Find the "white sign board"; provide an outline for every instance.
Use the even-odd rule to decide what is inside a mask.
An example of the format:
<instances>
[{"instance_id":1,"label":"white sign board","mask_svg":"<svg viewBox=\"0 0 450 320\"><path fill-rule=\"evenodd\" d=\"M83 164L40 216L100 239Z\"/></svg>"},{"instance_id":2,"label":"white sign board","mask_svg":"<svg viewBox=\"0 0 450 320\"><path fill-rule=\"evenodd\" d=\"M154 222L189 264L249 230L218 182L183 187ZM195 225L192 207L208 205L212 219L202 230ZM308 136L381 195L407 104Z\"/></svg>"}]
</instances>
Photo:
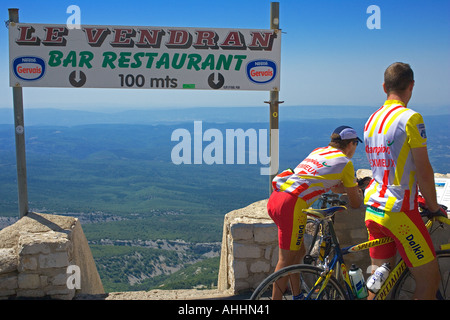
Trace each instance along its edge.
<instances>
[{"instance_id":1,"label":"white sign board","mask_svg":"<svg viewBox=\"0 0 450 320\"><path fill-rule=\"evenodd\" d=\"M210 89L233 90L259 90L263 91L280 90L280 51L281 33L273 30L227 29L114 26L83 25L78 29L70 29L65 25L9 23L10 86L33 87L129 88L152 89Z\"/></svg>"},{"instance_id":2,"label":"white sign board","mask_svg":"<svg viewBox=\"0 0 450 320\"><path fill-rule=\"evenodd\" d=\"M437 201L438 203L444 205L450 210L450 179L446 178L435 178Z\"/></svg>"}]
</instances>

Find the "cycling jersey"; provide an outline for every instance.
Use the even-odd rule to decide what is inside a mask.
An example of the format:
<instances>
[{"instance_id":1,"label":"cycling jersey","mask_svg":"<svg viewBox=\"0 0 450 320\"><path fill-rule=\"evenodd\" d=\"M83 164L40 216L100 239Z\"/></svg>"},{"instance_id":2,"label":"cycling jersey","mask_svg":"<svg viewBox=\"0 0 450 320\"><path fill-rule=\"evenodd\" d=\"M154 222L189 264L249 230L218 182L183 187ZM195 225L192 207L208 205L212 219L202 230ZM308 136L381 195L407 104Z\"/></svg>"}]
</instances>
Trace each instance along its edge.
<instances>
[{"instance_id":1,"label":"cycling jersey","mask_svg":"<svg viewBox=\"0 0 450 320\"><path fill-rule=\"evenodd\" d=\"M297 196L302 199L309 205L318 199L320 195L328 191L334 186L338 185L342 180L344 187L352 187L357 186L353 164L349 158L340 150L330 146L318 148L311 152L295 169L293 173L291 170L286 170L276 176L272 182L273 188L276 191L287 192Z\"/></svg>"},{"instance_id":2,"label":"cycling jersey","mask_svg":"<svg viewBox=\"0 0 450 320\"><path fill-rule=\"evenodd\" d=\"M389 100L370 117L365 126L364 131L365 149L373 174L373 179L366 189L364 202L367 205L391 212L408 211L417 208L417 186L415 172L416 171L411 152L411 148L426 147L426 139L425 126L421 115L405 107L403 102L395 100Z\"/></svg>"}]
</instances>

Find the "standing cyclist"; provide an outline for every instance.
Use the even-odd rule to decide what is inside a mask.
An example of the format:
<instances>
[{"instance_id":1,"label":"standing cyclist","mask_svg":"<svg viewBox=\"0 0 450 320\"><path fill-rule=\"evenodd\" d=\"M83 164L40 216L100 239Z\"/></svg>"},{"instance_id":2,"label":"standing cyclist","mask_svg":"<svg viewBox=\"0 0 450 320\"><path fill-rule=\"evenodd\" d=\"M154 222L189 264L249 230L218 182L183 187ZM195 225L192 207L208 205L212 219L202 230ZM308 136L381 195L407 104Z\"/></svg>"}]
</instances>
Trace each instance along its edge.
<instances>
[{"instance_id":1,"label":"standing cyclist","mask_svg":"<svg viewBox=\"0 0 450 320\"><path fill-rule=\"evenodd\" d=\"M334 192L342 193L347 191L350 206L357 209L362 203L362 193L356 182L354 167L351 161L359 141L361 142L353 128L346 126L341 126L334 131L331 137L331 141L327 147L317 148L312 152L298 165L294 171L290 169L284 171L275 177L272 183L274 190L269 199L267 207L269 216L273 219L278 228L279 252L279 259L275 271L287 266L300 263L305 253L303 241L303 236L307 218L303 210L310 207L321 195L333 188ZM273 299L280 299L287 285L288 277L277 280L273 290ZM294 298L300 294L300 288L292 287ZM299 281L292 280L292 286L298 285Z\"/></svg>"},{"instance_id":2,"label":"standing cyclist","mask_svg":"<svg viewBox=\"0 0 450 320\"><path fill-rule=\"evenodd\" d=\"M388 99L383 106L370 116L364 128L365 151L373 173L373 178L365 192L364 204L368 205L365 218L370 240L388 236L394 239L394 242L369 249L373 265L379 266L386 262L394 266L397 249L416 280L414 299L434 299L439 283L439 270L432 241L418 210L418 186L427 203L429 209L434 212L440 210L436 198L434 179L434 173L428 158L425 125L421 115L406 107L412 95L414 84L414 75L409 65L404 63L394 63L385 70L383 87ZM369 299L374 297L371 293Z\"/></svg>"}]
</instances>

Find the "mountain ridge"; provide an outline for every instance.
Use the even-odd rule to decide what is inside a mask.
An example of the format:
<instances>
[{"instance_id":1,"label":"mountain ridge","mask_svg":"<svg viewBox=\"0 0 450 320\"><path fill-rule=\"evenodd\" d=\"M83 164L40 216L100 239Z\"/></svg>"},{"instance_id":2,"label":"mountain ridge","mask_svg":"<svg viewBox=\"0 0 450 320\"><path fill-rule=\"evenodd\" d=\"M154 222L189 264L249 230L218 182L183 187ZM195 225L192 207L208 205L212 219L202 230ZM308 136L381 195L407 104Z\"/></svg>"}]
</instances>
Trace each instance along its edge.
<instances>
[{"instance_id":1,"label":"mountain ridge","mask_svg":"<svg viewBox=\"0 0 450 320\"><path fill-rule=\"evenodd\" d=\"M54 125L69 126L89 124L169 124L200 120L214 122L269 122L269 106L256 106L254 107L213 107L179 108L137 109L129 109L120 111L80 110L75 110L51 108L24 108L25 125ZM343 119L348 118L368 118L376 108L364 106L279 106L280 121L289 120L301 120L329 118ZM414 108L424 116L443 115L450 116L449 107ZM13 124L14 118L12 108L0 108L0 124Z\"/></svg>"}]
</instances>

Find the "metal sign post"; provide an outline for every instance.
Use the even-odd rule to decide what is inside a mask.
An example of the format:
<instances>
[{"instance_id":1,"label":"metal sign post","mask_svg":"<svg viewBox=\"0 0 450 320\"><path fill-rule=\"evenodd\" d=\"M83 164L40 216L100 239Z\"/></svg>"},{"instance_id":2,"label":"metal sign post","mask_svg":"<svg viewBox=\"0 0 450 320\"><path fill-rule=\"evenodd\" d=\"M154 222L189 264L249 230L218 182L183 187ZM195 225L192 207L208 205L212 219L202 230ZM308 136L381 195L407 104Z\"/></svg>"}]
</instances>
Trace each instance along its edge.
<instances>
[{"instance_id":1,"label":"metal sign post","mask_svg":"<svg viewBox=\"0 0 450 320\"><path fill-rule=\"evenodd\" d=\"M23 103L23 95L21 86L13 86L14 121L15 129L16 156L18 187L19 217L20 219L28 213L28 202L27 179L26 163L25 142L24 122ZM12 9L8 9L9 13L9 23L19 23L18 9Z\"/></svg>"},{"instance_id":2,"label":"metal sign post","mask_svg":"<svg viewBox=\"0 0 450 320\"><path fill-rule=\"evenodd\" d=\"M270 104L270 160L269 191L269 196L272 192L272 181L278 172L279 158L279 104L284 102L279 100L279 87L275 90L270 90L270 101L266 102ZM271 2L271 13L270 28L279 35L282 32L279 28L279 2Z\"/></svg>"}]
</instances>

